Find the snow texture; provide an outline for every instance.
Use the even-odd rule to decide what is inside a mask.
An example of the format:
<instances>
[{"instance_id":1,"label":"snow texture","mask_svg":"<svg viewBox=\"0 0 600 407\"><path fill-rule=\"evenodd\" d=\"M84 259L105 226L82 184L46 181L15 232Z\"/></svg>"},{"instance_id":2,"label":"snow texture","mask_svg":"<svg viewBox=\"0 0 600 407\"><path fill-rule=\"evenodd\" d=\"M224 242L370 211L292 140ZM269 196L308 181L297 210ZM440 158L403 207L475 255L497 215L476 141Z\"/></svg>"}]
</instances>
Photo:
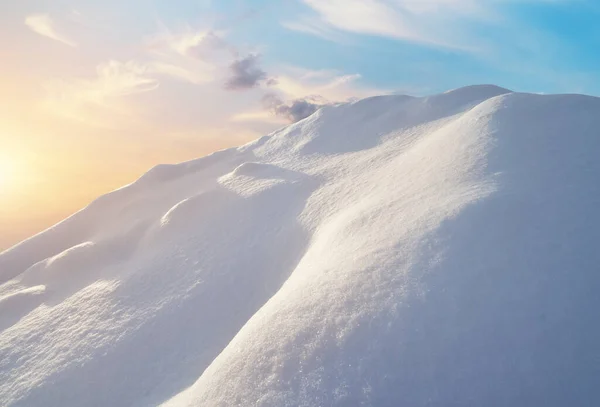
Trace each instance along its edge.
<instances>
[{"instance_id":1,"label":"snow texture","mask_svg":"<svg viewBox=\"0 0 600 407\"><path fill-rule=\"evenodd\" d=\"M473 86L430 97L381 96L321 109L310 117L242 147L221 151L191 162L156 167L134 183L102 197L68 219L0 254L0 405L46 407L115 406L223 407L402 406L600 406L600 329L598 325L600 274L600 129L600 99L578 95L538 95L514 93L492 86Z\"/></svg>"}]
</instances>

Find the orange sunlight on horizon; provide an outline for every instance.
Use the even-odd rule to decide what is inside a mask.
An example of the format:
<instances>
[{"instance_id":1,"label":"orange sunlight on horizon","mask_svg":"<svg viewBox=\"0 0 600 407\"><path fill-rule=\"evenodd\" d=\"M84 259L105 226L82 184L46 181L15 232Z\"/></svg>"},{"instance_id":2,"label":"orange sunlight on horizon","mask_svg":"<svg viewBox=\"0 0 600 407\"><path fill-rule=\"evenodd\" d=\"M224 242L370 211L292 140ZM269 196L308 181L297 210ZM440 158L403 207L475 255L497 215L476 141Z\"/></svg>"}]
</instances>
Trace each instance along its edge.
<instances>
[{"instance_id":1,"label":"orange sunlight on horizon","mask_svg":"<svg viewBox=\"0 0 600 407\"><path fill-rule=\"evenodd\" d=\"M175 142L158 146L142 146L137 143L122 141L118 143L107 136L103 142L98 142L99 138L78 137L65 145L46 141L43 135L21 133L11 132L11 139L0 131L0 230L0 252L54 225L84 207L99 196L132 182L153 166L162 163L174 163L194 159L231 145L232 141L187 143ZM25 146L7 145L14 140L26 141Z\"/></svg>"}]
</instances>

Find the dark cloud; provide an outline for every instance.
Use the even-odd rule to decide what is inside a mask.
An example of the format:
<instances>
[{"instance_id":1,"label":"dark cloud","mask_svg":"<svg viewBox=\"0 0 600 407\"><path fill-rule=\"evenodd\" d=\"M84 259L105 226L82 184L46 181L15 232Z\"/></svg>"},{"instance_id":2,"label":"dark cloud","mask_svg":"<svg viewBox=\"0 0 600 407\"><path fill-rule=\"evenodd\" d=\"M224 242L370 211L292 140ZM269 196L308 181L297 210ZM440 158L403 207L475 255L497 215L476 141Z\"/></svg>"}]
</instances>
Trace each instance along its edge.
<instances>
[{"instance_id":1,"label":"dark cloud","mask_svg":"<svg viewBox=\"0 0 600 407\"><path fill-rule=\"evenodd\" d=\"M267 94L262 98L263 105L274 114L281 117L284 117L293 123L297 122L313 114L321 107L327 104L327 103L322 97L314 96L302 99L297 99L287 104L278 96L274 94Z\"/></svg>"},{"instance_id":2,"label":"dark cloud","mask_svg":"<svg viewBox=\"0 0 600 407\"><path fill-rule=\"evenodd\" d=\"M251 54L243 58L234 60L229 67L230 75L229 79L225 82L225 88L229 90L244 90L256 87L263 82L270 84L273 80L268 78L267 74L259 65L259 55L255 54Z\"/></svg>"}]
</instances>

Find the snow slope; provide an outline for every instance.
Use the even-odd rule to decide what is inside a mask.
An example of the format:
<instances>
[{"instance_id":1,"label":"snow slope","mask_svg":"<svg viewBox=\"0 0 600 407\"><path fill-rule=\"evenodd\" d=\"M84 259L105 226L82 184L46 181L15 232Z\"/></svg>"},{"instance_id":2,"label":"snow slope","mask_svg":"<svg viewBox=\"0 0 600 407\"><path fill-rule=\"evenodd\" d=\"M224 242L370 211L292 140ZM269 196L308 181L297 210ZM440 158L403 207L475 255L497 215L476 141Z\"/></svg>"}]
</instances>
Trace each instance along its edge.
<instances>
[{"instance_id":1,"label":"snow slope","mask_svg":"<svg viewBox=\"0 0 600 407\"><path fill-rule=\"evenodd\" d=\"M474 86L429 97L383 96L323 109L307 119L244 146L182 164L157 166L136 182L101 198L70 218L0 255L0 403L9 406L224 406L600 406L600 329L598 325L600 276L600 99L577 95L537 95L513 93L493 86Z\"/></svg>"}]
</instances>

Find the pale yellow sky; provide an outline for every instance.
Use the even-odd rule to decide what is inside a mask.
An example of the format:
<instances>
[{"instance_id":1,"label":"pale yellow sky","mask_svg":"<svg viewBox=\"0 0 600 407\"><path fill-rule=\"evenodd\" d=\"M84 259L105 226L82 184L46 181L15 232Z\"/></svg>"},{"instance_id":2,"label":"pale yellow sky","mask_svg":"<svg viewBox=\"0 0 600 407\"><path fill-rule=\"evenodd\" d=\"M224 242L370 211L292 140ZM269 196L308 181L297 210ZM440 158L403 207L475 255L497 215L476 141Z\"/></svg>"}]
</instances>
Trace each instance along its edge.
<instances>
[{"instance_id":1,"label":"pale yellow sky","mask_svg":"<svg viewBox=\"0 0 600 407\"><path fill-rule=\"evenodd\" d=\"M243 143L255 137L254 133L243 133L238 137L222 137L218 134L210 135L208 131L188 134L148 133L141 135L132 132L129 137L121 131L95 127L80 123L65 122L61 119L54 119L35 109L32 101L29 114L16 116L14 121L0 120L0 251L48 227L83 207L98 196L131 182L155 164L167 162L179 162L195 158L219 149Z\"/></svg>"},{"instance_id":2,"label":"pale yellow sky","mask_svg":"<svg viewBox=\"0 0 600 407\"><path fill-rule=\"evenodd\" d=\"M86 205L98 196L131 182L157 163L185 161L251 139L251 134L245 139L224 138L221 143L217 140L175 140L172 144L158 143L154 145L130 142L116 144L102 138L92 141L64 140L57 143L27 129L12 126L9 130L0 125L2 149L0 153L0 251L58 222ZM7 147L12 138L17 138L19 142Z\"/></svg>"},{"instance_id":3,"label":"pale yellow sky","mask_svg":"<svg viewBox=\"0 0 600 407\"><path fill-rule=\"evenodd\" d=\"M0 251L54 224L80 209L100 195L127 184L158 163L179 162L195 158L219 149L247 142L260 134L255 131L231 131L191 126L187 128L163 123L159 120L140 122L133 113L131 123L120 123L124 110L128 112L143 105L140 101L131 100L119 105L123 101L115 100L116 111L105 114L104 106L88 108L84 105L65 106L48 99L44 88L50 81L42 78L35 87L36 78L2 72L0 82ZM94 120L100 116L115 127L101 125ZM65 117L64 112L65 107L72 108L73 117Z\"/></svg>"}]
</instances>

